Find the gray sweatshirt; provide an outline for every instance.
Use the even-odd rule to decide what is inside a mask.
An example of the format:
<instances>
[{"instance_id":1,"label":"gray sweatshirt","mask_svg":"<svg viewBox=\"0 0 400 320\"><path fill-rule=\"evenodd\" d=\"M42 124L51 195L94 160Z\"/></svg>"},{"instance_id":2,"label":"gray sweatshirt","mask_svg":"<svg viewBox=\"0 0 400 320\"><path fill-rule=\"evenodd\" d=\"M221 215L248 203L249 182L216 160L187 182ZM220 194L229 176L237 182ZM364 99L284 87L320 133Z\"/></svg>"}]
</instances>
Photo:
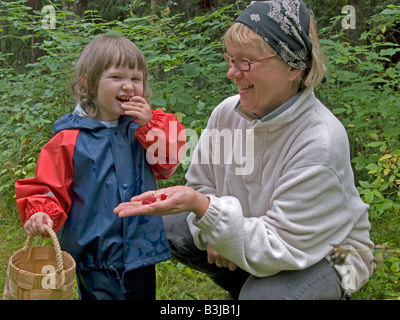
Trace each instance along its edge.
<instances>
[{"instance_id":1,"label":"gray sweatshirt","mask_svg":"<svg viewBox=\"0 0 400 320\"><path fill-rule=\"evenodd\" d=\"M210 197L210 206L200 221L192 212L188 217L188 224L197 246L205 251L207 242L225 257L254 276L261 277L269 276L284 270L295 270L307 268L324 258L328 259L333 243L351 251L342 265L334 265L342 278L345 291L354 292L367 282L373 271L372 254L373 245L369 235L368 206L361 199L355 187L350 160L348 137L341 123L315 96L312 89L308 88L262 119L240 108L238 95L228 98L215 108L193 154L192 163L186 175L187 185Z\"/></svg>"}]
</instances>

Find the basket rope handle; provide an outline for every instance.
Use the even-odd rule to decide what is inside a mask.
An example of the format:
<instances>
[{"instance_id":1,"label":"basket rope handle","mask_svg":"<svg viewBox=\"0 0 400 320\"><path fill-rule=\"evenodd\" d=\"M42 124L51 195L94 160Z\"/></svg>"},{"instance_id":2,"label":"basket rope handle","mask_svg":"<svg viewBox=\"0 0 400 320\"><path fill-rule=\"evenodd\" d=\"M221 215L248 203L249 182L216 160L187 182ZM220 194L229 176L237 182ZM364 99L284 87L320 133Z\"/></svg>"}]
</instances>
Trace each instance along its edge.
<instances>
[{"instance_id":1,"label":"basket rope handle","mask_svg":"<svg viewBox=\"0 0 400 320\"><path fill-rule=\"evenodd\" d=\"M56 273L59 274L60 278L60 284L58 288L56 289L58 289L64 286L65 282L65 275L63 271L63 261L61 248L56 234L50 226L46 224L42 224L50 236L53 244L54 246L56 256L57 268ZM28 236L24 246L23 249L25 250L29 250L27 258L27 260L29 260L31 253L31 247L34 237L32 236Z\"/></svg>"}]
</instances>

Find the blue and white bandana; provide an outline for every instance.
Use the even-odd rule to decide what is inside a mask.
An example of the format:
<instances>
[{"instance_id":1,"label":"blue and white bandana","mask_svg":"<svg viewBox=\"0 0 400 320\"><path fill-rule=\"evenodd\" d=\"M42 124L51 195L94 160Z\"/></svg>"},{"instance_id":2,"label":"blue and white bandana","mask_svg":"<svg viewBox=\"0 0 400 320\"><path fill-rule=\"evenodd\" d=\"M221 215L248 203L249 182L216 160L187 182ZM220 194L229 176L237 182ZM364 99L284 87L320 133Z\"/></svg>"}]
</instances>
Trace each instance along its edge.
<instances>
[{"instance_id":1,"label":"blue and white bandana","mask_svg":"<svg viewBox=\"0 0 400 320\"><path fill-rule=\"evenodd\" d=\"M312 56L312 43L309 37L310 13L306 6L302 0L273 0L269 1L253 1L234 22L239 22L249 27L264 39L279 56L289 65L297 69L304 70L308 70L311 68Z\"/></svg>"}]
</instances>

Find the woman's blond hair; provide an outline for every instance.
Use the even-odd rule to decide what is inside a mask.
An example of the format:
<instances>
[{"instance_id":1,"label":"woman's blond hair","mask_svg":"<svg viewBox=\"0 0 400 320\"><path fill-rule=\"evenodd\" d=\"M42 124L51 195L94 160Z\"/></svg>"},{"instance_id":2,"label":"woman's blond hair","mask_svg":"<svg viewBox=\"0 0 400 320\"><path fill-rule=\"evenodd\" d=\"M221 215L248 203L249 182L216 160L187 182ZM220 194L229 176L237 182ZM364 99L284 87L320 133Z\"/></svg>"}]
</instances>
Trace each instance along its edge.
<instances>
[{"instance_id":1,"label":"woman's blond hair","mask_svg":"<svg viewBox=\"0 0 400 320\"><path fill-rule=\"evenodd\" d=\"M151 92L147 83L148 75L148 67L144 56L137 46L131 41L125 37L113 35L103 35L90 42L81 53L74 70L74 75L70 83L70 88L77 101L82 107L89 117L96 117L97 113L96 101L98 89L99 81L103 72L112 66L119 67L128 67L132 69L136 68L143 73L144 91L143 96L146 100L150 99Z\"/></svg>"},{"instance_id":2,"label":"woman's blond hair","mask_svg":"<svg viewBox=\"0 0 400 320\"><path fill-rule=\"evenodd\" d=\"M325 75L326 69L324 55L319 43L317 27L312 14L310 12L310 27L309 36L313 44L312 55L312 65L309 72L307 74L303 71L295 82L295 85L299 88L306 86L307 87L315 87L321 82ZM251 45L259 45L263 52L270 55L275 54L275 51L269 46L267 42L260 37L257 33L242 23L234 23L225 33L222 39L224 49L230 45L238 45L244 47Z\"/></svg>"}]
</instances>

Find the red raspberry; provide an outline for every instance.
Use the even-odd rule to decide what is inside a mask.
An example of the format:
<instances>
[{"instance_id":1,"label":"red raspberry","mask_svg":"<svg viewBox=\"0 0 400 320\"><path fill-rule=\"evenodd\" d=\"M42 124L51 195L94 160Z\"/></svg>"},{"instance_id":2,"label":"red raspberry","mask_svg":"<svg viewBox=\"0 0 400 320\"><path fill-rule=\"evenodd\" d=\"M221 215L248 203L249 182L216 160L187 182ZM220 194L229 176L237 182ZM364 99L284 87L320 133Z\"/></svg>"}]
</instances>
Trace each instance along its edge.
<instances>
[{"instance_id":1,"label":"red raspberry","mask_svg":"<svg viewBox=\"0 0 400 320\"><path fill-rule=\"evenodd\" d=\"M148 200L149 202L150 200L150 203L156 202L157 201L156 197L153 196L153 197Z\"/></svg>"},{"instance_id":2,"label":"red raspberry","mask_svg":"<svg viewBox=\"0 0 400 320\"><path fill-rule=\"evenodd\" d=\"M157 201L156 197L153 196L152 198L144 200L142 200L142 204L144 205L153 203Z\"/></svg>"},{"instance_id":3,"label":"red raspberry","mask_svg":"<svg viewBox=\"0 0 400 320\"><path fill-rule=\"evenodd\" d=\"M160 199L162 200L166 200L167 199L167 195L165 194L161 194Z\"/></svg>"}]
</instances>

